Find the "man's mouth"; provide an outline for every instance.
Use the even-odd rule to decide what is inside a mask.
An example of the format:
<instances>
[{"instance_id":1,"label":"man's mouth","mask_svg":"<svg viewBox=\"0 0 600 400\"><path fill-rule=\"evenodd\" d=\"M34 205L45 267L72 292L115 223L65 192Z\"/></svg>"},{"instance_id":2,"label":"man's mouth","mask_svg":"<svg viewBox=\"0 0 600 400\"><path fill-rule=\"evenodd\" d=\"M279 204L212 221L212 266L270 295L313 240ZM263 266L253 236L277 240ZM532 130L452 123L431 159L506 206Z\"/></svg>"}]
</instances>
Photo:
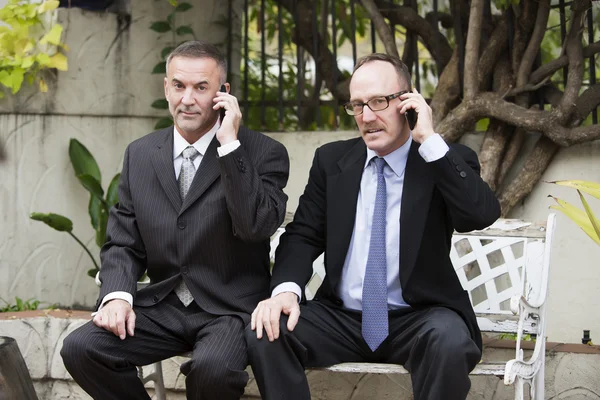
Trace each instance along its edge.
<instances>
[{"instance_id":1,"label":"man's mouth","mask_svg":"<svg viewBox=\"0 0 600 400\"><path fill-rule=\"evenodd\" d=\"M369 129L365 130L366 135L367 134L371 134L379 132L383 130L384 129L378 128L371 128L373 129Z\"/></svg>"}]
</instances>

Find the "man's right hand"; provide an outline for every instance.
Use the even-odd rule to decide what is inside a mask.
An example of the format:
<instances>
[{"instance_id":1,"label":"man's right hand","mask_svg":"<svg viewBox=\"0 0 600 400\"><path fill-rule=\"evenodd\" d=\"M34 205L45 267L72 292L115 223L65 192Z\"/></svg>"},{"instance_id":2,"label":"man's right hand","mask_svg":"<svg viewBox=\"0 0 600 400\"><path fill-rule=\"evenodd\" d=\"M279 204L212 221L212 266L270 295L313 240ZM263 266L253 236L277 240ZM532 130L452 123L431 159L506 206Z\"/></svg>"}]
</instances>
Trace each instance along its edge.
<instances>
[{"instance_id":1,"label":"man's right hand","mask_svg":"<svg viewBox=\"0 0 600 400\"><path fill-rule=\"evenodd\" d=\"M261 339L263 335L263 327L268 337L269 341L273 342L276 339L278 339L280 331L279 326L281 313L288 315L287 329L292 332L298 321L300 314L300 310L298 300L298 296L292 292L282 292L274 297L260 302L252 314L251 321L251 326L252 330L256 330L257 338Z\"/></svg>"},{"instance_id":2,"label":"man's right hand","mask_svg":"<svg viewBox=\"0 0 600 400\"><path fill-rule=\"evenodd\" d=\"M130 304L126 301L118 299L114 299L107 302L96 314L93 319L93 323L97 326L109 331L120 337L121 341L125 339L126 333L130 336L134 336L134 332L136 316Z\"/></svg>"}]
</instances>

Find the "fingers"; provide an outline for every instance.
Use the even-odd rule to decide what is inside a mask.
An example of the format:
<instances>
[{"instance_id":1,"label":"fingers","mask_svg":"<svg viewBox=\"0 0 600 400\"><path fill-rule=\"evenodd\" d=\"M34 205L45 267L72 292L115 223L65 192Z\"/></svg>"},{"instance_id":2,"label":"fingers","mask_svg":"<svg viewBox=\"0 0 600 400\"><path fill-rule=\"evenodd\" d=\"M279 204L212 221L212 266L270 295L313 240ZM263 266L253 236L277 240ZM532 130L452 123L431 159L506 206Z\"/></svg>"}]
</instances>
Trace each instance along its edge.
<instances>
[{"instance_id":1,"label":"fingers","mask_svg":"<svg viewBox=\"0 0 600 400\"><path fill-rule=\"evenodd\" d=\"M93 319L93 323L97 326L111 332L117 336L123 341L126 337L127 332L131 337L133 335L135 324L135 314L130 305L126 302L119 300L115 300L106 304L96 315Z\"/></svg>"},{"instance_id":2,"label":"fingers","mask_svg":"<svg viewBox=\"0 0 600 400\"><path fill-rule=\"evenodd\" d=\"M136 315L134 311L132 310L131 310L127 319L127 332L130 336L134 336L135 325L136 319Z\"/></svg>"},{"instance_id":3,"label":"fingers","mask_svg":"<svg viewBox=\"0 0 600 400\"><path fill-rule=\"evenodd\" d=\"M289 316L287 324L287 328L290 332L293 331L298 322L300 314L300 310L299 306L296 305L296 306L292 308L289 314Z\"/></svg>"}]
</instances>

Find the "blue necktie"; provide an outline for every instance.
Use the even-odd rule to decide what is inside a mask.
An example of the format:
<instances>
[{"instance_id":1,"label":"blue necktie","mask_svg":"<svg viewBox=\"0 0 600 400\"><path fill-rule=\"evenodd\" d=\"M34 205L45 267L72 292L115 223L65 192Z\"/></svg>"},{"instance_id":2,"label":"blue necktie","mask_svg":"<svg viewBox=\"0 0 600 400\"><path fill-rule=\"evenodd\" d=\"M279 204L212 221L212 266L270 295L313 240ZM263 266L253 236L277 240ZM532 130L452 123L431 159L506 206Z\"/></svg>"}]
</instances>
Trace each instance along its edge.
<instances>
[{"instance_id":1,"label":"blue necktie","mask_svg":"<svg viewBox=\"0 0 600 400\"><path fill-rule=\"evenodd\" d=\"M373 217L369 251L363 285L362 300L362 330L363 338L372 351L376 350L389 334L387 300L387 271L386 248L386 213L387 209L386 186L383 170L386 163L384 159L377 156L374 160L377 170L377 189Z\"/></svg>"}]
</instances>

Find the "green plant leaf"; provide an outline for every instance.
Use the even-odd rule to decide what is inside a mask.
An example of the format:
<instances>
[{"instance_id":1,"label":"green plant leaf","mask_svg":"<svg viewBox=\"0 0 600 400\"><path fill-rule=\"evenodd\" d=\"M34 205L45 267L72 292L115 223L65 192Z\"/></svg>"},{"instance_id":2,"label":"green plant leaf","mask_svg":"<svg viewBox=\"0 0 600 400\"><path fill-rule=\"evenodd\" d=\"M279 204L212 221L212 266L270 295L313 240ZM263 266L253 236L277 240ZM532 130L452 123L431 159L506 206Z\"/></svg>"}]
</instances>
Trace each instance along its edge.
<instances>
[{"instance_id":1,"label":"green plant leaf","mask_svg":"<svg viewBox=\"0 0 600 400\"><path fill-rule=\"evenodd\" d=\"M99 215L102 207L102 203L97 197L92 195L90 198L88 208L88 212L90 216L91 224L95 231L98 227L99 221Z\"/></svg>"},{"instance_id":2,"label":"green plant leaf","mask_svg":"<svg viewBox=\"0 0 600 400\"><path fill-rule=\"evenodd\" d=\"M109 208L116 204L119 200L118 193L118 188L121 174L120 173L115 175L110 183L106 193L106 202Z\"/></svg>"},{"instance_id":3,"label":"green plant leaf","mask_svg":"<svg viewBox=\"0 0 600 400\"><path fill-rule=\"evenodd\" d=\"M584 196L582 194L580 190L577 190L578 193L587 215L595 232L596 236L600 239L600 221L597 220Z\"/></svg>"},{"instance_id":4,"label":"green plant leaf","mask_svg":"<svg viewBox=\"0 0 600 400\"><path fill-rule=\"evenodd\" d=\"M169 127L173 125L173 120L169 117L163 117L158 121L154 127L154 129L161 129Z\"/></svg>"},{"instance_id":5,"label":"green plant leaf","mask_svg":"<svg viewBox=\"0 0 600 400\"><path fill-rule=\"evenodd\" d=\"M176 14L174 10L173 12L168 15L167 17L167 21L170 25L171 26L175 26L175 20L174 22L175 14Z\"/></svg>"},{"instance_id":6,"label":"green plant leaf","mask_svg":"<svg viewBox=\"0 0 600 400\"><path fill-rule=\"evenodd\" d=\"M155 100L151 105L152 108L159 109L168 109L169 107L168 101L165 99L157 99L159 100Z\"/></svg>"},{"instance_id":7,"label":"green plant leaf","mask_svg":"<svg viewBox=\"0 0 600 400\"><path fill-rule=\"evenodd\" d=\"M569 203L563 200L551 196L558 204L558 206L554 205L549 207L563 213L579 226L590 238L600 245L600 238L596 235L591 222L589 219L587 214L583 211Z\"/></svg>"},{"instance_id":8,"label":"green plant leaf","mask_svg":"<svg viewBox=\"0 0 600 400\"><path fill-rule=\"evenodd\" d=\"M577 189L589 194L598 199L600 199L600 183L593 182L589 181L577 180L565 180L561 181L557 181L547 182L550 183Z\"/></svg>"},{"instance_id":9,"label":"green plant leaf","mask_svg":"<svg viewBox=\"0 0 600 400\"><path fill-rule=\"evenodd\" d=\"M162 61L157 64L156 64L151 73L154 74L166 74L166 65L164 61Z\"/></svg>"},{"instance_id":10,"label":"green plant leaf","mask_svg":"<svg viewBox=\"0 0 600 400\"><path fill-rule=\"evenodd\" d=\"M176 34L181 36L187 34L194 35L194 31L193 30L190 26L184 25L185 26L181 26L176 29Z\"/></svg>"},{"instance_id":11,"label":"green plant leaf","mask_svg":"<svg viewBox=\"0 0 600 400\"><path fill-rule=\"evenodd\" d=\"M72 138L69 144L69 156L74 169L76 176L81 175L89 175L95 178L99 182L101 182L101 174L97 162L87 148L76 139Z\"/></svg>"},{"instance_id":12,"label":"green plant leaf","mask_svg":"<svg viewBox=\"0 0 600 400\"><path fill-rule=\"evenodd\" d=\"M52 27L50 31L43 36L40 41L40 44L45 44L49 43L55 45L60 45L61 41L60 40L63 30L62 26L57 24Z\"/></svg>"},{"instance_id":13,"label":"green plant leaf","mask_svg":"<svg viewBox=\"0 0 600 400\"><path fill-rule=\"evenodd\" d=\"M91 269L90 268L87 272L87 275L93 278L95 278L97 273L98 273L98 270L95 268Z\"/></svg>"},{"instance_id":14,"label":"green plant leaf","mask_svg":"<svg viewBox=\"0 0 600 400\"><path fill-rule=\"evenodd\" d=\"M30 218L34 220L43 222L52 228L58 231L65 232L71 232L73 228L73 224L71 220L64 216L58 214L52 213L43 213L35 212L30 215Z\"/></svg>"},{"instance_id":15,"label":"green plant leaf","mask_svg":"<svg viewBox=\"0 0 600 400\"><path fill-rule=\"evenodd\" d=\"M83 174L77 176L77 177L84 188L94 196L98 198L101 202L105 203L104 196L104 192L99 182L92 176L87 174Z\"/></svg>"},{"instance_id":16,"label":"green plant leaf","mask_svg":"<svg viewBox=\"0 0 600 400\"><path fill-rule=\"evenodd\" d=\"M177 5L175 10L178 12L184 12L192 8L193 7L190 3L184 2L182 2Z\"/></svg>"},{"instance_id":17,"label":"green plant leaf","mask_svg":"<svg viewBox=\"0 0 600 400\"><path fill-rule=\"evenodd\" d=\"M176 0L168 0L170 4L174 7L176 7L178 3L178 1Z\"/></svg>"},{"instance_id":18,"label":"green plant leaf","mask_svg":"<svg viewBox=\"0 0 600 400\"><path fill-rule=\"evenodd\" d=\"M108 219L108 212L107 207L103 206L99 215L99 222L98 227L96 231L96 244L101 248L106 241L106 231Z\"/></svg>"},{"instance_id":19,"label":"green plant leaf","mask_svg":"<svg viewBox=\"0 0 600 400\"><path fill-rule=\"evenodd\" d=\"M150 29L158 33L163 33L167 32L171 30L171 25L166 21L156 21L151 24Z\"/></svg>"},{"instance_id":20,"label":"green plant leaf","mask_svg":"<svg viewBox=\"0 0 600 400\"><path fill-rule=\"evenodd\" d=\"M170 46L166 46L168 47L164 47L161 51L161 58L166 60L166 59L170 53L174 50L174 47Z\"/></svg>"}]
</instances>

